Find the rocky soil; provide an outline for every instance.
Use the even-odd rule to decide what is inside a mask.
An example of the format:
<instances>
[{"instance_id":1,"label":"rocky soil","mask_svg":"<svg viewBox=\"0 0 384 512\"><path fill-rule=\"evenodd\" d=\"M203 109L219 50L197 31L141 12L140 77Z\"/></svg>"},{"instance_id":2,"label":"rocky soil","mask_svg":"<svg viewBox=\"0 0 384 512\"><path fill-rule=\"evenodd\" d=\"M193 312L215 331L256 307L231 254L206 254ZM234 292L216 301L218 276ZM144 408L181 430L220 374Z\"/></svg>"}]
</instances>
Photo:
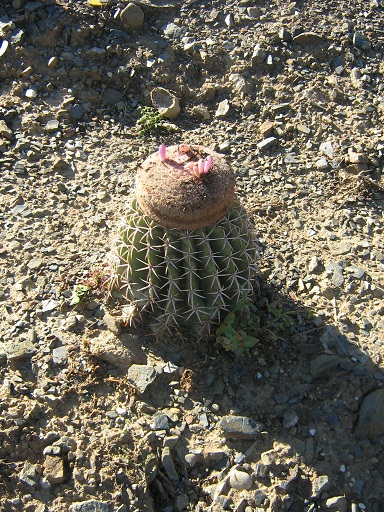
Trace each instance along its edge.
<instances>
[{"instance_id":1,"label":"rocky soil","mask_svg":"<svg viewBox=\"0 0 384 512\"><path fill-rule=\"evenodd\" d=\"M0 6L0 337L0 509L6 511L235 511L384 511L384 292L383 63L384 9L381 0L239 0L186 1L142 0L134 5L119 1L3 0ZM108 300L102 285L110 242L132 186L137 165L161 143L176 144L182 142L207 145L224 154L237 174L238 194L250 213L260 245L261 293L255 303L261 316L268 318L271 304L294 321L284 329L275 323L246 357L238 359L213 343L195 342L175 336L160 342L150 333L121 326L116 320L120 307ZM138 134L139 107L154 103L168 116L163 132L143 138Z\"/></svg>"}]
</instances>

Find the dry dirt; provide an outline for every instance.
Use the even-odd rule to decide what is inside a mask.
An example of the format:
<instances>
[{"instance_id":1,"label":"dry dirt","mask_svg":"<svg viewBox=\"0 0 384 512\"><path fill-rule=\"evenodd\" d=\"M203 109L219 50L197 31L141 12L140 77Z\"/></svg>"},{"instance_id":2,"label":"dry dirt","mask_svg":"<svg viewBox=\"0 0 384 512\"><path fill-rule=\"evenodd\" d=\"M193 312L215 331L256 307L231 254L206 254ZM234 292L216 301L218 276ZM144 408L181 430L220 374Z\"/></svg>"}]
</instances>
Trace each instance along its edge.
<instances>
[{"instance_id":1,"label":"dry dirt","mask_svg":"<svg viewBox=\"0 0 384 512\"><path fill-rule=\"evenodd\" d=\"M381 1L345 0L167 2L145 0L136 4L144 14L143 24L135 31L119 16L128 3L113 0L92 8L87 1L43 0L36 2L2 0L0 7L0 381L0 508L5 511L221 511L384 511L384 378L383 113L383 6ZM172 336L161 342L143 326L137 329L123 328L112 317L119 315L119 305L110 301L102 285L112 237L134 182L137 165L161 143L170 144L202 144L224 154L236 174L238 194L253 221L260 246L261 292L255 303L264 328L258 345L241 359L214 343ZM150 92L160 86L180 99L180 114L160 133L141 137L138 132L139 106L151 105ZM153 380L142 393L128 367L133 361L152 371ZM233 436L226 434L222 418L242 418ZM73 304L73 292L79 284L91 289L78 305ZM243 426L248 420L255 430L244 439ZM277 321L271 312L271 305L282 312ZM282 323L289 316L292 326Z\"/></svg>"}]
</instances>

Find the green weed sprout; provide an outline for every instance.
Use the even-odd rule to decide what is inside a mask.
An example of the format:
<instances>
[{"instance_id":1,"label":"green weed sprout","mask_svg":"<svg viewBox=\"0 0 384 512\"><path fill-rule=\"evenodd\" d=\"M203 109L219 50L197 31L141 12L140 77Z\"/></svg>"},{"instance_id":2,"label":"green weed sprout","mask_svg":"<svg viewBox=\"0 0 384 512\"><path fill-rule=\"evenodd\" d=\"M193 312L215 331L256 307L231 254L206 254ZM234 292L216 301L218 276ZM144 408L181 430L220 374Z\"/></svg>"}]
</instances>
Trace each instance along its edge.
<instances>
[{"instance_id":1,"label":"green weed sprout","mask_svg":"<svg viewBox=\"0 0 384 512\"><path fill-rule=\"evenodd\" d=\"M139 127L139 135L144 136L152 135L160 131L163 127L163 117L156 108L152 107L144 106L146 107L137 107L141 114L141 116L138 120L137 123Z\"/></svg>"}]
</instances>

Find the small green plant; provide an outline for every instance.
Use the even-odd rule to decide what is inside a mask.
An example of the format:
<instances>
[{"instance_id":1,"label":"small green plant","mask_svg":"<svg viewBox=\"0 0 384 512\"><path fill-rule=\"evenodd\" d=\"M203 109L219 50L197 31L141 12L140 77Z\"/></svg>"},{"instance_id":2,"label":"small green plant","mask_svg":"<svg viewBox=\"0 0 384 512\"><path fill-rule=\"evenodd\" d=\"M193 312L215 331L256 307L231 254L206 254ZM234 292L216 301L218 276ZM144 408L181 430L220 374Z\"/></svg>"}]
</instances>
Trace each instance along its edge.
<instances>
[{"instance_id":1,"label":"small green plant","mask_svg":"<svg viewBox=\"0 0 384 512\"><path fill-rule=\"evenodd\" d=\"M238 301L234 310L227 314L222 323L216 332L216 340L228 351L232 351L237 357L241 357L246 351L254 346L259 342L259 338L253 335L260 331L260 318L256 313L256 308L248 298L245 297Z\"/></svg>"},{"instance_id":2,"label":"small green plant","mask_svg":"<svg viewBox=\"0 0 384 512\"><path fill-rule=\"evenodd\" d=\"M266 308L266 318L262 321L260 317L257 313L257 309L247 296L238 301L234 310L227 314L220 326L216 332L216 339L223 347L226 351L232 351L238 357L243 356L248 350L256 345L262 337L268 336L269 340L275 341L279 339L278 333L283 332L293 325L294 321L292 317L297 315L297 310L285 311L282 306L275 306L268 304Z\"/></svg>"},{"instance_id":3,"label":"small green plant","mask_svg":"<svg viewBox=\"0 0 384 512\"><path fill-rule=\"evenodd\" d=\"M163 117L156 108L144 106L145 107L137 107L141 114L141 117L138 119L137 124L139 127L139 134L144 137L150 135L154 134L159 131L163 128Z\"/></svg>"},{"instance_id":4,"label":"small green plant","mask_svg":"<svg viewBox=\"0 0 384 512\"><path fill-rule=\"evenodd\" d=\"M91 288L89 286L82 284L78 284L74 286L74 287L71 298L70 305L76 305L80 303L83 299L87 297Z\"/></svg>"}]
</instances>

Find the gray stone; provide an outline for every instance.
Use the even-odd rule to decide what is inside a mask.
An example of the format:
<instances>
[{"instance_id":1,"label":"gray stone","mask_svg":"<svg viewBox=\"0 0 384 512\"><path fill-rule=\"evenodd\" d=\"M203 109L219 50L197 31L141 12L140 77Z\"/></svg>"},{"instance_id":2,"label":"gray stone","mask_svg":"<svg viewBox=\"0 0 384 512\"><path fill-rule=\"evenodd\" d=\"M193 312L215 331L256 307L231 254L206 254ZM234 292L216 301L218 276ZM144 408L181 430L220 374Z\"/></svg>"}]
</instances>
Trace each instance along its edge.
<instances>
[{"instance_id":1,"label":"gray stone","mask_svg":"<svg viewBox=\"0 0 384 512\"><path fill-rule=\"evenodd\" d=\"M331 158L335 157L334 156L334 149L332 144L330 141L326 141L326 142L321 143L319 148L322 153Z\"/></svg>"},{"instance_id":2,"label":"gray stone","mask_svg":"<svg viewBox=\"0 0 384 512\"><path fill-rule=\"evenodd\" d=\"M231 488L241 491L244 490L249 490L252 486L253 482L251 476L247 472L235 469L229 474L229 484Z\"/></svg>"},{"instance_id":3,"label":"gray stone","mask_svg":"<svg viewBox=\"0 0 384 512\"><path fill-rule=\"evenodd\" d=\"M354 277L357 279L362 279L365 275L365 270L362 268L355 265L351 265L351 266L345 268L345 271L349 273Z\"/></svg>"},{"instance_id":4,"label":"gray stone","mask_svg":"<svg viewBox=\"0 0 384 512\"><path fill-rule=\"evenodd\" d=\"M363 50L370 50L371 48L371 43L368 38L364 34L357 32L356 31L353 35L353 45L357 48Z\"/></svg>"},{"instance_id":5,"label":"gray stone","mask_svg":"<svg viewBox=\"0 0 384 512\"><path fill-rule=\"evenodd\" d=\"M22 482L27 488L31 489L35 487L41 474L41 466L38 464L31 464L30 462L26 461L20 473L19 478L20 482Z\"/></svg>"},{"instance_id":6,"label":"gray stone","mask_svg":"<svg viewBox=\"0 0 384 512\"><path fill-rule=\"evenodd\" d=\"M134 30L139 29L142 25L144 21L144 12L137 6L133 3L129 3L120 13L120 18L125 29L129 31L130 30Z\"/></svg>"},{"instance_id":7,"label":"gray stone","mask_svg":"<svg viewBox=\"0 0 384 512\"><path fill-rule=\"evenodd\" d=\"M84 114L84 110L82 106L78 104L74 104L71 108L70 110L70 114L72 118L76 120L80 120L83 116Z\"/></svg>"},{"instance_id":8,"label":"gray stone","mask_svg":"<svg viewBox=\"0 0 384 512\"><path fill-rule=\"evenodd\" d=\"M159 413L153 417L153 421L152 426L153 430L169 430L169 419L167 415L163 413Z\"/></svg>"},{"instance_id":9,"label":"gray stone","mask_svg":"<svg viewBox=\"0 0 384 512\"><path fill-rule=\"evenodd\" d=\"M324 267L322 263L320 261L317 256L313 256L309 263L308 268L309 273L313 273L317 274L321 273L324 269Z\"/></svg>"},{"instance_id":10,"label":"gray stone","mask_svg":"<svg viewBox=\"0 0 384 512\"><path fill-rule=\"evenodd\" d=\"M153 366L147 365L143 365L133 364L128 371L128 378L131 380L141 393L142 393L146 390L147 386L153 382L158 374Z\"/></svg>"},{"instance_id":11,"label":"gray stone","mask_svg":"<svg viewBox=\"0 0 384 512\"><path fill-rule=\"evenodd\" d=\"M231 439L256 439L259 435L261 429L261 425L250 418L242 416L225 416L221 418L219 423L219 427L225 437Z\"/></svg>"},{"instance_id":12,"label":"gray stone","mask_svg":"<svg viewBox=\"0 0 384 512\"><path fill-rule=\"evenodd\" d=\"M111 332L117 335L121 333L121 326L117 319L108 313L106 313L103 318L103 320Z\"/></svg>"},{"instance_id":13,"label":"gray stone","mask_svg":"<svg viewBox=\"0 0 384 512\"><path fill-rule=\"evenodd\" d=\"M328 489L330 485L329 478L327 475L322 475L318 477L313 480L312 485L312 498L319 498L323 492L327 490Z\"/></svg>"},{"instance_id":14,"label":"gray stone","mask_svg":"<svg viewBox=\"0 0 384 512\"><path fill-rule=\"evenodd\" d=\"M43 3L39 1L32 1L25 4L25 10L31 13L38 10L39 9L44 7Z\"/></svg>"},{"instance_id":15,"label":"gray stone","mask_svg":"<svg viewBox=\"0 0 384 512\"><path fill-rule=\"evenodd\" d=\"M258 45L256 45L253 52L252 57L252 62L255 63L260 63L264 62L267 57L267 52Z\"/></svg>"},{"instance_id":16,"label":"gray stone","mask_svg":"<svg viewBox=\"0 0 384 512\"><path fill-rule=\"evenodd\" d=\"M76 502L69 506L68 512L113 512L113 504L101 501L95 500L87 500L89 501Z\"/></svg>"},{"instance_id":17,"label":"gray stone","mask_svg":"<svg viewBox=\"0 0 384 512\"><path fill-rule=\"evenodd\" d=\"M258 143L257 142L257 147L261 152L266 150L270 148L276 144L278 140L276 137L270 136L272 137L270 137L264 139Z\"/></svg>"},{"instance_id":18,"label":"gray stone","mask_svg":"<svg viewBox=\"0 0 384 512\"><path fill-rule=\"evenodd\" d=\"M49 120L46 124L44 130L49 133L57 131L59 127L59 121L55 119L53 120Z\"/></svg>"},{"instance_id":19,"label":"gray stone","mask_svg":"<svg viewBox=\"0 0 384 512\"><path fill-rule=\"evenodd\" d=\"M331 497L326 500L325 505L326 506L328 510L338 512L347 512L348 508L348 503L345 497L343 496L334 496L336 497Z\"/></svg>"},{"instance_id":20,"label":"gray stone","mask_svg":"<svg viewBox=\"0 0 384 512\"><path fill-rule=\"evenodd\" d=\"M67 360L68 354L67 350L65 346L61 346L61 347L54 348L52 352L52 359L54 364L64 364Z\"/></svg>"},{"instance_id":21,"label":"gray stone","mask_svg":"<svg viewBox=\"0 0 384 512\"><path fill-rule=\"evenodd\" d=\"M7 357L8 362L12 363L24 360L30 358L35 355L37 351L32 342L28 340L11 340L4 343L1 351L4 351Z\"/></svg>"},{"instance_id":22,"label":"gray stone","mask_svg":"<svg viewBox=\"0 0 384 512\"><path fill-rule=\"evenodd\" d=\"M326 157L322 157L316 161L316 167L319 171L323 171L328 169L329 167L328 161L327 161Z\"/></svg>"},{"instance_id":23,"label":"gray stone","mask_svg":"<svg viewBox=\"0 0 384 512\"><path fill-rule=\"evenodd\" d=\"M116 366L124 368L128 368L135 363L146 363L146 355L142 352L140 343L134 336L127 334L117 336L111 332L107 331L101 331L97 337L90 340L90 349L92 354Z\"/></svg>"},{"instance_id":24,"label":"gray stone","mask_svg":"<svg viewBox=\"0 0 384 512\"><path fill-rule=\"evenodd\" d=\"M164 117L169 119L173 119L177 118L180 112L180 108L179 99L167 90L161 87L156 87L150 92L151 100L153 105L159 112Z\"/></svg>"},{"instance_id":25,"label":"gray stone","mask_svg":"<svg viewBox=\"0 0 384 512\"><path fill-rule=\"evenodd\" d=\"M170 39L175 39L179 38L182 32L182 28L177 25L173 23L168 23L163 29L164 36Z\"/></svg>"},{"instance_id":26,"label":"gray stone","mask_svg":"<svg viewBox=\"0 0 384 512\"><path fill-rule=\"evenodd\" d=\"M285 412L283 416L283 426L288 429L289 429L295 426L298 422L299 418L297 414L294 410L290 410L290 411Z\"/></svg>"},{"instance_id":27,"label":"gray stone","mask_svg":"<svg viewBox=\"0 0 384 512\"><path fill-rule=\"evenodd\" d=\"M365 397L360 407L358 417L357 432L362 436L367 436L373 440L375 440L384 434L384 389L378 389Z\"/></svg>"},{"instance_id":28,"label":"gray stone","mask_svg":"<svg viewBox=\"0 0 384 512\"><path fill-rule=\"evenodd\" d=\"M336 265L331 279L332 285L336 287L341 287L344 283L343 269L338 265Z\"/></svg>"},{"instance_id":29,"label":"gray stone","mask_svg":"<svg viewBox=\"0 0 384 512\"><path fill-rule=\"evenodd\" d=\"M0 137L3 137L8 140L13 140L14 136L12 130L9 128L4 120L0 120Z\"/></svg>"},{"instance_id":30,"label":"gray stone","mask_svg":"<svg viewBox=\"0 0 384 512\"><path fill-rule=\"evenodd\" d=\"M176 470L171 454L169 447L164 447L162 451L162 456L161 458L163 467L168 477L176 484L179 480L179 476Z\"/></svg>"},{"instance_id":31,"label":"gray stone","mask_svg":"<svg viewBox=\"0 0 384 512\"><path fill-rule=\"evenodd\" d=\"M348 254L351 250L351 245L347 242L340 242L331 246L332 253L335 255L341 255Z\"/></svg>"},{"instance_id":32,"label":"gray stone","mask_svg":"<svg viewBox=\"0 0 384 512\"><path fill-rule=\"evenodd\" d=\"M323 376L327 374L332 370L336 368L340 362L339 356L323 354L318 356L310 362L310 372L313 377L316 378Z\"/></svg>"},{"instance_id":33,"label":"gray stone","mask_svg":"<svg viewBox=\"0 0 384 512\"><path fill-rule=\"evenodd\" d=\"M292 37L290 32L284 27L282 27L279 31L279 37L281 40L285 42L289 42L290 41Z\"/></svg>"}]
</instances>

